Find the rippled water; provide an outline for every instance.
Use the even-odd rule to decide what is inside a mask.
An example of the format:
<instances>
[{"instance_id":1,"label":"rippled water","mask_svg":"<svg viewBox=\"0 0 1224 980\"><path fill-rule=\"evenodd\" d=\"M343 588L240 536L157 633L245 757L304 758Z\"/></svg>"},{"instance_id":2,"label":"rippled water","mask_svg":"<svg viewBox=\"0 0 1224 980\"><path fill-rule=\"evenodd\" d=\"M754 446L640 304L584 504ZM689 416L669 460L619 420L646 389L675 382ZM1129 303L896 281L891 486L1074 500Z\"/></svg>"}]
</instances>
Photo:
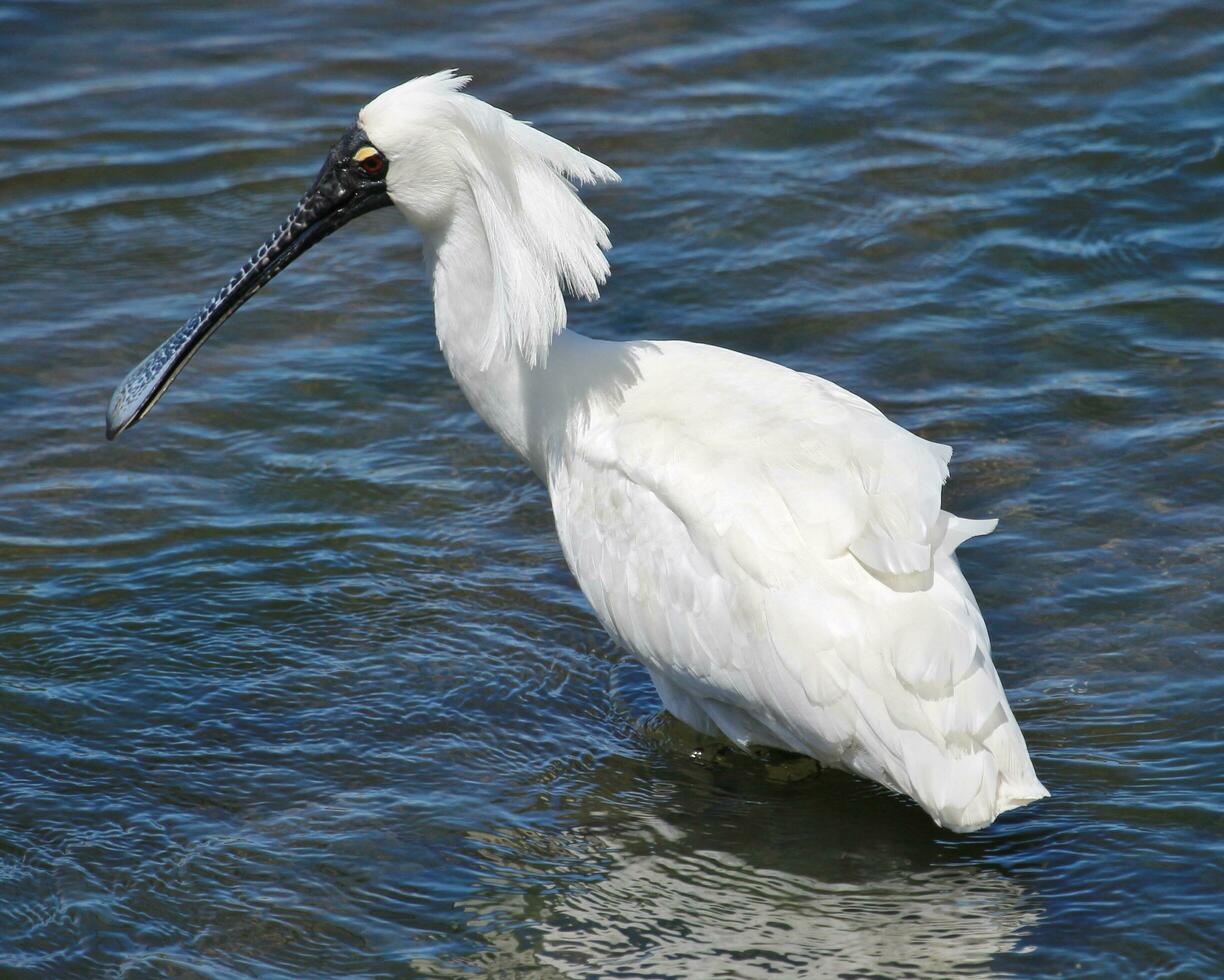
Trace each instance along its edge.
<instances>
[{"instance_id":1,"label":"rippled water","mask_svg":"<svg viewBox=\"0 0 1224 980\"><path fill-rule=\"evenodd\" d=\"M218 3L8 3L0 10L0 966L10 976L606 975L665 976L1218 973L1224 867L1221 840L1221 456L1224 6L1208 3L793 3ZM282 217L361 104L394 82L453 64L478 76L473 90L616 166L625 182L588 195L612 228L614 276L601 302L572 315L585 333L712 341L822 374L870 398L901 423L957 449L947 500L958 514L1001 517L1000 531L963 555L996 643L996 658L1051 798L968 838L939 832L916 808L844 775L721 752L663 717L644 671L606 640L562 564L543 490L469 411L440 361L415 239L391 211L364 219L311 253L228 324L151 418L115 445L103 441L103 410L113 384L206 297Z\"/></svg>"}]
</instances>

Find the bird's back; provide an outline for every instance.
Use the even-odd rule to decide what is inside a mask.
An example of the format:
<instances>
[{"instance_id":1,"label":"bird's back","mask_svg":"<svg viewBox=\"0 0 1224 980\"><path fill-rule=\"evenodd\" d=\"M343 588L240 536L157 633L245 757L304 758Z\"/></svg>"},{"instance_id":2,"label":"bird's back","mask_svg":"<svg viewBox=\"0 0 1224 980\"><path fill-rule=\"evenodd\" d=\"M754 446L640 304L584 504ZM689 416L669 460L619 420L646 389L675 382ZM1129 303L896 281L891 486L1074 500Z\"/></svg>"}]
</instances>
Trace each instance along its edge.
<instances>
[{"instance_id":1,"label":"bird's back","mask_svg":"<svg viewBox=\"0 0 1224 980\"><path fill-rule=\"evenodd\" d=\"M552 438L545 467L563 551L601 622L646 664L668 709L693 726L738 742L783 747L867 776L913 798L941 825L966 831L989 824L1002 811L1045 795L990 658L987 630L952 552L966 537L989 532L994 522L960 520L939 508L950 450L896 427L872 406L829 382L723 349L685 343L607 344L585 341L564 377L583 379L553 402L569 404L568 424Z\"/></svg>"}]
</instances>

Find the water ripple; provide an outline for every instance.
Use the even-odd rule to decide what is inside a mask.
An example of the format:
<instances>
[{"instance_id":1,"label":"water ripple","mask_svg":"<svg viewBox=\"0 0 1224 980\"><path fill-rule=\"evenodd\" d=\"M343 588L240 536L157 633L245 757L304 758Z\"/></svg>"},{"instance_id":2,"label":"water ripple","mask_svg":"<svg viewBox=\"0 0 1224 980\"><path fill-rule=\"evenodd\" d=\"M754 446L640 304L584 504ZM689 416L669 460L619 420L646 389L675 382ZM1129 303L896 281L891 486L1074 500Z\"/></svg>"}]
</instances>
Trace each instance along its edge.
<instances>
[{"instance_id":1,"label":"water ripple","mask_svg":"<svg viewBox=\"0 0 1224 980\"><path fill-rule=\"evenodd\" d=\"M1220 93L1224 16L1208 3L934 5L577 3L418 5L283 3L61 3L2 8L0 409L0 968L15 975L245 976L531 974L546 976L989 975L1219 973L1221 623L1220 380ZM150 421L119 446L103 441L101 412L112 383L185 317L282 216L362 101L406 76L454 64L477 75L476 91L615 166L626 180L587 197L612 228L614 274L601 303L574 309L574 325L598 337L668 336L719 343L827 376L869 397L900 422L955 448L950 509L1003 519L998 533L963 556L995 640L997 662L1052 798L965 839L947 835L881 789L785 756L729 754L662 715L646 674L604 638L560 559L544 492L470 413L439 360L418 247L395 215L380 214L312 252L225 327Z\"/></svg>"}]
</instances>

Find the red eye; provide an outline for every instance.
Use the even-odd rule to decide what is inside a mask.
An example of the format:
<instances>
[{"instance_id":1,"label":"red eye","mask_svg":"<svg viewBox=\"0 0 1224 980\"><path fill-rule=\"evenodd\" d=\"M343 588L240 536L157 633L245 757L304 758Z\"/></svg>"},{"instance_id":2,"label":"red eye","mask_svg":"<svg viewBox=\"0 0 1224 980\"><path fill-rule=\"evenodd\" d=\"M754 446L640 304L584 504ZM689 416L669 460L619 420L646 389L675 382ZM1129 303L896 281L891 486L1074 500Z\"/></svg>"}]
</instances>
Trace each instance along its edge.
<instances>
[{"instance_id":1,"label":"red eye","mask_svg":"<svg viewBox=\"0 0 1224 980\"><path fill-rule=\"evenodd\" d=\"M376 152L371 152L360 159L358 163L367 174L374 176L380 175L385 168L386 164L385 158L380 154Z\"/></svg>"}]
</instances>

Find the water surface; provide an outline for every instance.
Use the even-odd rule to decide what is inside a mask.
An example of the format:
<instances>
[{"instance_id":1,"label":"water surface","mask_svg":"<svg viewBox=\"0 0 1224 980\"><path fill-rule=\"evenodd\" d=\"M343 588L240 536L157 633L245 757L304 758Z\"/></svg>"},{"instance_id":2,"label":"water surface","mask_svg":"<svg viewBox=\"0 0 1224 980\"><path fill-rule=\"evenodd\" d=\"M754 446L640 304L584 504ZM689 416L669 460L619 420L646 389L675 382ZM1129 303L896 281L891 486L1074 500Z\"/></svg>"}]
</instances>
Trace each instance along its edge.
<instances>
[{"instance_id":1,"label":"water surface","mask_svg":"<svg viewBox=\"0 0 1224 980\"><path fill-rule=\"evenodd\" d=\"M0 967L9 976L609 976L1219 974L1222 882L1220 741L1224 558L1220 426L1224 153L1224 7L1204 2L744 3L76 3L0 7ZM996 660L1051 798L964 838L939 831L915 807L846 775L715 751L663 717L644 671L605 638L561 561L543 489L468 409L438 355L417 241L393 212L366 217L309 254L226 325L151 417L114 445L103 440L103 408L115 382L205 299L289 210L359 106L392 83L452 65L477 76L473 91L614 165L625 181L587 196L612 229L614 275L600 303L575 309L572 323L596 337L672 337L721 344L832 378L956 453L946 503L964 516L1001 518L1000 531L962 553L996 644Z\"/></svg>"}]
</instances>

